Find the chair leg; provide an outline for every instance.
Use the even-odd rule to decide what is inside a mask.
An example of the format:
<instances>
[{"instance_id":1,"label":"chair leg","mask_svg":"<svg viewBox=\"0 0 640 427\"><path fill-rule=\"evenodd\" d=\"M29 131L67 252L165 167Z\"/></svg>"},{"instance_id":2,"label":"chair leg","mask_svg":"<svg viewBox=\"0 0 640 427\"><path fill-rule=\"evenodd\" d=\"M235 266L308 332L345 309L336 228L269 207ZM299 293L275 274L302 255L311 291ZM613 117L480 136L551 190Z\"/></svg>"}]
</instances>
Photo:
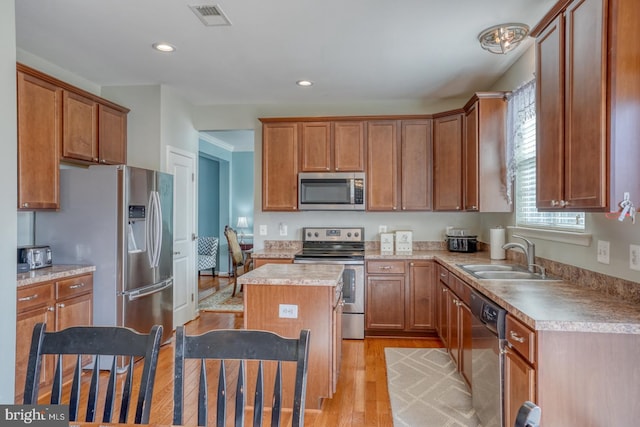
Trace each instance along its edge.
<instances>
[{"instance_id":1,"label":"chair leg","mask_svg":"<svg viewBox=\"0 0 640 427\"><path fill-rule=\"evenodd\" d=\"M211 272L212 270L212 277L215 277L215 267L212 267Z\"/></svg>"}]
</instances>

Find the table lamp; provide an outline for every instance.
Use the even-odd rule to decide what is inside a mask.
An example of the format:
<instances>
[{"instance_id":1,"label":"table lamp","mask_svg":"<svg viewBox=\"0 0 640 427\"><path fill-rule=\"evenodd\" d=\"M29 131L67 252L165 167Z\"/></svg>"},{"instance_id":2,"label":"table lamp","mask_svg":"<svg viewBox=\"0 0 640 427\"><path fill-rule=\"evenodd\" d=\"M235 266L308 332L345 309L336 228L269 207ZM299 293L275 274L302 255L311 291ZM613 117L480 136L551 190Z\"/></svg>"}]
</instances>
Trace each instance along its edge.
<instances>
[{"instance_id":1,"label":"table lamp","mask_svg":"<svg viewBox=\"0 0 640 427\"><path fill-rule=\"evenodd\" d=\"M243 230L244 229L248 228L248 222L247 217L243 216L239 216L237 221L236 228L240 230L240 241L243 242L244 233Z\"/></svg>"}]
</instances>

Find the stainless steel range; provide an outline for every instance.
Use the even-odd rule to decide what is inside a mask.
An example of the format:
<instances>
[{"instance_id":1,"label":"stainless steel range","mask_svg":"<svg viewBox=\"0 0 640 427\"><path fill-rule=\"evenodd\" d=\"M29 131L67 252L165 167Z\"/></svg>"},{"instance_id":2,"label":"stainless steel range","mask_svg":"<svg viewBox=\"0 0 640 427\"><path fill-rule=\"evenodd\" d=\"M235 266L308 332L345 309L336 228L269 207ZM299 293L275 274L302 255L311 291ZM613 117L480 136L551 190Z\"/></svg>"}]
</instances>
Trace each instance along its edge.
<instances>
[{"instance_id":1,"label":"stainless steel range","mask_svg":"<svg viewBox=\"0 0 640 427\"><path fill-rule=\"evenodd\" d=\"M303 251L295 256L293 263L335 264L344 264L343 281L343 293L344 303L342 319L342 325L343 339L364 339L364 303L365 299L364 272L364 227L335 227L331 228L319 227L304 227L303 232Z\"/></svg>"}]
</instances>

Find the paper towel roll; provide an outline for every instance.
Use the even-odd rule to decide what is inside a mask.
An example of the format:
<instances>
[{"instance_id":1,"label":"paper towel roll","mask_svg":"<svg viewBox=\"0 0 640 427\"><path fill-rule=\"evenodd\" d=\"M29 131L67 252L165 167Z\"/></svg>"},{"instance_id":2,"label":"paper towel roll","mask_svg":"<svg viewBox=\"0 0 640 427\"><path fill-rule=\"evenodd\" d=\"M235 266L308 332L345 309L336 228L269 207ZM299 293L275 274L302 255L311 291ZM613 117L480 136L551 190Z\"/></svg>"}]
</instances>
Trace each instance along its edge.
<instances>
[{"instance_id":1,"label":"paper towel roll","mask_svg":"<svg viewBox=\"0 0 640 427\"><path fill-rule=\"evenodd\" d=\"M500 227L490 229L490 259L501 260L506 258L505 254L505 250L502 248L505 243L505 228Z\"/></svg>"}]
</instances>

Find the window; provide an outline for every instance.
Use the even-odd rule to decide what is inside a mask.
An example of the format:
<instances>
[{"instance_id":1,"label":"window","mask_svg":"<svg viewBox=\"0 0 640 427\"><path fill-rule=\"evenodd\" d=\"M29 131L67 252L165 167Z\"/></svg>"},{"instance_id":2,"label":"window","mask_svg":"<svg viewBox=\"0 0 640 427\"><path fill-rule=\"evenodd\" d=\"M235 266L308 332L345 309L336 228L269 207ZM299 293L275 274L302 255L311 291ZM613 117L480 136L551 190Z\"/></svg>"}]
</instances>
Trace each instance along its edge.
<instances>
[{"instance_id":1,"label":"window","mask_svg":"<svg viewBox=\"0 0 640 427\"><path fill-rule=\"evenodd\" d=\"M585 231L585 212L539 212L536 208L536 128L535 105L535 80L514 91L509 100L510 118L512 122L508 136L512 138L513 156L512 163L515 170L515 198L516 226L558 229L562 229L570 231Z\"/></svg>"}]
</instances>

